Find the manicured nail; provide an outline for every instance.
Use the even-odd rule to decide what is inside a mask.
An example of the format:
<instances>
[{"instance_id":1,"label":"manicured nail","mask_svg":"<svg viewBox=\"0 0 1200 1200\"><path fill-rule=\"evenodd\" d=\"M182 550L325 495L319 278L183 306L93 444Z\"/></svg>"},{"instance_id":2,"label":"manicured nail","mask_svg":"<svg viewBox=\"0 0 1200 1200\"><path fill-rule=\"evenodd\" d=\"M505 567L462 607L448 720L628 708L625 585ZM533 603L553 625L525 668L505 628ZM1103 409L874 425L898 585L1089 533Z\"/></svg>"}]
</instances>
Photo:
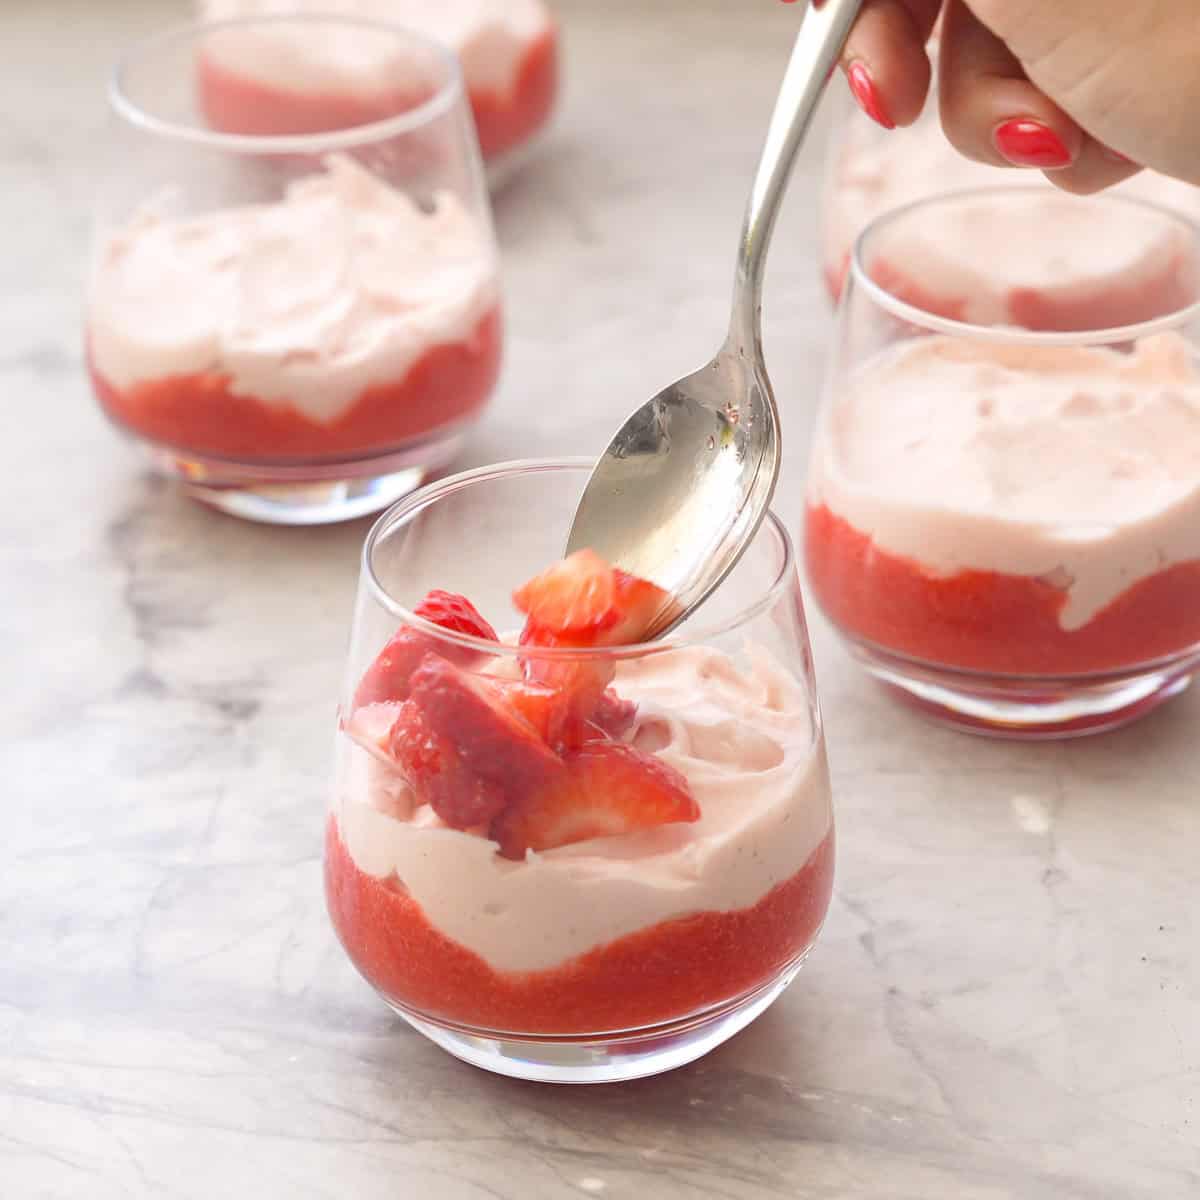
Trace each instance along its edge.
<instances>
[{"instance_id":1,"label":"manicured nail","mask_svg":"<svg viewBox=\"0 0 1200 1200\"><path fill-rule=\"evenodd\" d=\"M998 153L1013 165L1046 170L1067 167L1073 160L1073 155L1054 131L1040 122L1027 119L1012 119L1001 124L993 131L993 142Z\"/></svg>"},{"instance_id":2,"label":"manicured nail","mask_svg":"<svg viewBox=\"0 0 1200 1200\"><path fill-rule=\"evenodd\" d=\"M891 130L896 127L888 114L867 67L863 62L856 60L849 63L846 68L846 74L850 88L859 106L865 114L885 129Z\"/></svg>"}]
</instances>

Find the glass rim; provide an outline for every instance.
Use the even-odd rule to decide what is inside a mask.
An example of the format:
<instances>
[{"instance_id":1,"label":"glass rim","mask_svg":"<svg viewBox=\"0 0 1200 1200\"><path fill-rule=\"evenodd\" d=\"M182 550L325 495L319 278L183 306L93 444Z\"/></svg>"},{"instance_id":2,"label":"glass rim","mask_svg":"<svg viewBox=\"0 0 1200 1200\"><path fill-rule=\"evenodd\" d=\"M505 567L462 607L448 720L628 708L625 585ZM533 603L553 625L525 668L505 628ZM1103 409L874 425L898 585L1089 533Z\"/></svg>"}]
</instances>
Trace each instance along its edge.
<instances>
[{"instance_id":1,"label":"glass rim","mask_svg":"<svg viewBox=\"0 0 1200 1200\"><path fill-rule=\"evenodd\" d=\"M110 71L107 88L110 109L132 127L160 137L233 154L323 154L356 147L416 131L449 112L463 97L464 89L461 66L456 53L426 33L398 23L317 12L296 12L196 21L177 25L142 37L121 54ZM402 38L420 45L442 63L447 75L433 95L418 105L395 115L344 128L308 134L244 134L228 133L157 116L130 97L127 78L132 69L163 49L219 30L290 24L340 26Z\"/></svg>"},{"instance_id":2,"label":"glass rim","mask_svg":"<svg viewBox=\"0 0 1200 1200\"><path fill-rule=\"evenodd\" d=\"M781 563L763 592L729 618L681 636L673 633L654 641L606 647L536 647L499 643L450 630L422 618L398 601L383 584L375 570L374 553L382 538L437 501L476 484L529 474L590 471L596 462L582 455L509 460L462 471L425 485L396 502L376 519L365 539L361 555L361 575L376 602L402 622L438 640L495 657L564 661L604 659L626 660L702 644L742 626L769 610L785 592L796 570L795 548L785 525L773 510L768 511L751 544L768 528L773 530L783 551Z\"/></svg>"},{"instance_id":3,"label":"glass rim","mask_svg":"<svg viewBox=\"0 0 1200 1200\"><path fill-rule=\"evenodd\" d=\"M1200 298L1161 316L1132 324L1074 331L1041 331L1001 325L989 326L933 314L903 300L870 277L863 257L871 238L921 209L933 208L940 204L985 197L1009 199L1016 196L1069 196L1050 185L1026 184L1022 185L995 185L954 190L920 198L874 217L855 239L850 259L848 282L863 290L877 306L907 322L929 331L997 343L1052 346L1057 345L1099 345L1136 340L1166 331L1200 317ZM1078 201L1113 203L1171 219L1188 232L1200 251L1200 223L1166 205L1138 197L1102 191L1085 197L1069 197Z\"/></svg>"}]
</instances>

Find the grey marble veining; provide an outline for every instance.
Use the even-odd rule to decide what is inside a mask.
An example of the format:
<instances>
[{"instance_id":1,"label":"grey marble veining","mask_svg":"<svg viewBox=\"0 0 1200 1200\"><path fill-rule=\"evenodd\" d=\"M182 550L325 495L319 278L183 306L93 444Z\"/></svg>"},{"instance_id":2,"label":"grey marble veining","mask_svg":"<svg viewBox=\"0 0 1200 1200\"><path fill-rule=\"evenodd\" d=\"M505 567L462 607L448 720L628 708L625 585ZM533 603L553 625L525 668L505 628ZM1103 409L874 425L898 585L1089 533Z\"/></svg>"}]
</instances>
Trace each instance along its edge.
<instances>
[{"instance_id":1,"label":"grey marble veining","mask_svg":"<svg viewBox=\"0 0 1200 1200\"><path fill-rule=\"evenodd\" d=\"M0 781L7 814L0 846L0 1196L18 1198L427 1197L431 1200L557 1200L562 1197L915 1200L1171 1200L1200 1195L1200 751L1195 693L1124 733L1077 744L1018 747L939 732L893 706L853 670L818 618L812 621L841 824L837 895L824 938L793 988L761 1021L704 1061L659 1079L604 1089L555 1089L492 1078L454 1061L391 1018L343 959L325 922L318 870L330 727L364 525L282 533L201 511L142 473L138 458L103 426L81 374L78 297L95 171L120 169L103 155L103 71L121 43L181 10L152 0L11 1L0 8L0 216L4 226L0 314L0 640ZM721 335L737 217L796 11L777 4L705 0L563 4L569 44L567 105L542 159L498 196L497 224L506 254L511 340L503 391L467 454L470 462L549 452L593 452L628 405L703 357ZM780 508L796 519L807 431L832 325L818 283L814 214L820 155L814 147L797 182L775 246L767 304L769 362L785 407L789 454Z\"/></svg>"}]
</instances>

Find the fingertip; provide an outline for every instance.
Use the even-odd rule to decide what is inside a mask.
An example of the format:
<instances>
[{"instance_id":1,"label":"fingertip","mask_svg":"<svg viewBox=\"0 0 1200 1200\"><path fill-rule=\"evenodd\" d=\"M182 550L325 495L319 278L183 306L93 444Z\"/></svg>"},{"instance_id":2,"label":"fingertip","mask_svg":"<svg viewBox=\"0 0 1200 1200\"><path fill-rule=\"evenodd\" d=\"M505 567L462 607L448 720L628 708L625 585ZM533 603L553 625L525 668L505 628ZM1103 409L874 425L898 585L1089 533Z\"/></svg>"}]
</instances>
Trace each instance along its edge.
<instances>
[{"instance_id":1,"label":"fingertip","mask_svg":"<svg viewBox=\"0 0 1200 1200\"><path fill-rule=\"evenodd\" d=\"M1007 164L1018 167L1040 169L1046 171L1062 170L1071 167L1079 158L1081 137L1078 127L1070 123L1029 116L1005 116L991 126L990 140L993 148Z\"/></svg>"},{"instance_id":2,"label":"fingertip","mask_svg":"<svg viewBox=\"0 0 1200 1200\"><path fill-rule=\"evenodd\" d=\"M931 80L931 67L925 47L936 6L927 20L917 18L903 0L876 0L864 8L848 40L842 59L842 65L856 100L869 117L888 129L912 124L919 116L924 106Z\"/></svg>"}]
</instances>

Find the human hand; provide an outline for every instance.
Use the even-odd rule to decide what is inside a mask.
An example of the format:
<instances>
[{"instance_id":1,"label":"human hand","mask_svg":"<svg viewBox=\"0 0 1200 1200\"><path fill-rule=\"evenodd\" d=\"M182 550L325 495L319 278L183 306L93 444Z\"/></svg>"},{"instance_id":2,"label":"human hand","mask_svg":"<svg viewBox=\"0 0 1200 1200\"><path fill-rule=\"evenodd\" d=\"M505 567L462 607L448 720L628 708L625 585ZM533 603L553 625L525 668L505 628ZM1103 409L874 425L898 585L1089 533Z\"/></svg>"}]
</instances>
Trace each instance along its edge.
<instances>
[{"instance_id":1,"label":"human hand","mask_svg":"<svg viewBox=\"0 0 1200 1200\"><path fill-rule=\"evenodd\" d=\"M938 60L941 117L949 140L967 157L996 165L1042 168L1058 186L1074 192L1093 192L1128 177L1144 166L1198 184L1200 178L1200 11L1192 0L944 0L867 0L843 54L843 67L860 106L884 126L911 124L921 111L932 78L928 47L939 17Z\"/></svg>"}]
</instances>

